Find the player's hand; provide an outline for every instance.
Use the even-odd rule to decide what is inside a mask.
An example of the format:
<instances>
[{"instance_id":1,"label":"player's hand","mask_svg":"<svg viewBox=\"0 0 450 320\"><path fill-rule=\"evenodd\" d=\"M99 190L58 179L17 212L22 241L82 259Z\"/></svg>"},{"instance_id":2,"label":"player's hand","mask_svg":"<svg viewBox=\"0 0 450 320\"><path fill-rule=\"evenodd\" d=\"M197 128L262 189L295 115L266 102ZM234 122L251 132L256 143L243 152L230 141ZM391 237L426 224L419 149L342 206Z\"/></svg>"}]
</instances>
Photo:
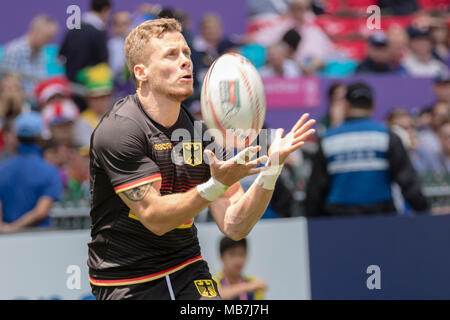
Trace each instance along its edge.
<instances>
[{"instance_id":1,"label":"player's hand","mask_svg":"<svg viewBox=\"0 0 450 320\"><path fill-rule=\"evenodd\" d=\"M289 154L301 147L309 137L315 133L315 129L310 129L315 123L314 119L307 121L309 114L304 114L297 122L293 127L289 133L283 137L284 131L283 129L277 129L274 139L269 149L269 165L280 165L284 163Z\"/></svg>"},{"instance_id":2,"label":"player's hand","mask_svg":"<svg viewBox=\"0 0 450 320\"><path fill-rule=\"evenodd\" d=\"M220 161L211 150L205 150L205 154L207 155L209 161L211 176L218 181L227 186L230 186L247 176L260 173L265 167L255 168L259 165L267 161L267 156L263 156L254 160L250 159L260 150L261 146L256 146L254 147L249 147L245 149L232 158L226 161Z\"/></svg>"}]
</instances>

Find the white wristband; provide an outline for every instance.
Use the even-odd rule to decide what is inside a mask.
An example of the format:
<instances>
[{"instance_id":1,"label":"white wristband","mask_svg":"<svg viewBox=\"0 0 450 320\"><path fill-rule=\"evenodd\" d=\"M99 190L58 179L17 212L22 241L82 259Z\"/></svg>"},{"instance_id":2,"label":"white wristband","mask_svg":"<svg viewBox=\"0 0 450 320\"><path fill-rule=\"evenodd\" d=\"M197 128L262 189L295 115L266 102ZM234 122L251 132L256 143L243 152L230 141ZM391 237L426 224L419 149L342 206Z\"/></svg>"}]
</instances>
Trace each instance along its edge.
<instances>
[{"instance_id":1,"label":"white wristband","mask_svg":"<svg viewBox=\"0 0 450 320\"><path fill-rule=\"evenodd\" d=\"M225 192L227 191L229 187L216 180L212 177L208 180L208 181L204 183L197 186L197 189L201 196L207 200L212 202L213 201L219 197Z\"/></svg>"},{"instance_id":2,"label":"white wristband","mask_svg":"<svg viewBox=\"0 0 450 320\"><path fill-rule=\"evenodd\" d=\"M263 188L267 190L274 190L276 182L282 170L283 166L284 165L277 165L275 166L270 166L264 171L260 172L255 181L255 182Z\"/></svg>"}]
</instances>

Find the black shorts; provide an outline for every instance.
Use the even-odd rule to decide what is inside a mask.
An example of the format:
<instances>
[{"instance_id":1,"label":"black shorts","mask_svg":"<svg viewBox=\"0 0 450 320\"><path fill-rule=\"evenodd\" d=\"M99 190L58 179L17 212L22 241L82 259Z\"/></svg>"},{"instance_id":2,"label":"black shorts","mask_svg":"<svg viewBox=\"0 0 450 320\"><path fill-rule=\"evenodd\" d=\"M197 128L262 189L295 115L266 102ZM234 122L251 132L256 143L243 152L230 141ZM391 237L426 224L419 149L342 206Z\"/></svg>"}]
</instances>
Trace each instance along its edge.
<instances>
[{"instance_id":1,"label":"black shorts","mask_svg":"<svg viewBox=\"0 0 450 320\"><path fill-rule=\"evenodd\" d=\"M93 294L97 300L188 300L221 299L218 291L217 284L212 278L207 263L202 260L191 264L176 272L161 278L143 283L123 286L96 286L91 284Z\"/></svg>"}]
</instances>

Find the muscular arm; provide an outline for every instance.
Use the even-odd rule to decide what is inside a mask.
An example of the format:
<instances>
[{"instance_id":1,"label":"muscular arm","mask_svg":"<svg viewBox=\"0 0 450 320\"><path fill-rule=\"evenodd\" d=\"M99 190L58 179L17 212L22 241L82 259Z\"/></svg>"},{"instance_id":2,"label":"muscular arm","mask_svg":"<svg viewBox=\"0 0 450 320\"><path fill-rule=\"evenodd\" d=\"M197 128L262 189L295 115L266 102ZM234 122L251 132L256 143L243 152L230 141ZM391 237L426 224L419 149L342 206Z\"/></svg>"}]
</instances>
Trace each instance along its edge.
<instances>
[{"instance_id":1,"label":"muscular arm","mask_svg":"<svg viewBox=\"0 0 450 320\"><path fill-rule=\"evenodd\" d=\"M229 190L220 197L210 204L209 208L220 230L228 237L236 241L246 237L265 211L273 194L273 190L267 190L254 183L245 194L239 182L231 186Z\"/></svg>"},{"instance_id":2,"label":"muscular arm","mask_svg":"<svg viewBox=\"0 0 450 320\"><path fill-rule=\"evenodd\" d=\"M203 198L195 188L183 193L178 193L169 195L161 196L160 192L161 180L147 184L119 193L120 197L131 210L134 215L138 217L141 223L152 232L160 236L174 229L188 221L194 217L204 209L210 202Z\"/></svg>"}]
</instances>

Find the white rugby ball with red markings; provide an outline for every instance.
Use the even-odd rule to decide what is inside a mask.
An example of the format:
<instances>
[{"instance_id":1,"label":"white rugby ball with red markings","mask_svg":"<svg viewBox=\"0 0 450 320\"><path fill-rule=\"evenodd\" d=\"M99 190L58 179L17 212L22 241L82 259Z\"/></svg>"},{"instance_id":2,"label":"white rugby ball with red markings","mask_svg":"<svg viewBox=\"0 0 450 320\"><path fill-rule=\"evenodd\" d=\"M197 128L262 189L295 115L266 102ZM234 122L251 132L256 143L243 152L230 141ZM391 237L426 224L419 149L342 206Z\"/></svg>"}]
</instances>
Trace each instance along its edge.
<instances>
[{"instance_id":1,"label":"white rugby ball with red markings","mask_svg":"<svg viewBox=\"0 0 450 320\"><path fill-rule=\"evenodd\" d=\"M210 67L205 77L202 88L201 95L201 106L202 116L207 126L217 142L224 147L228 149L234 148L241 149L249 145L255 140L261 129L265 118L266 108L266 103L263 83L259 74L255 67L248 59L237 53L227 53L218 58Z\"/></svg>"}]
</instances>

